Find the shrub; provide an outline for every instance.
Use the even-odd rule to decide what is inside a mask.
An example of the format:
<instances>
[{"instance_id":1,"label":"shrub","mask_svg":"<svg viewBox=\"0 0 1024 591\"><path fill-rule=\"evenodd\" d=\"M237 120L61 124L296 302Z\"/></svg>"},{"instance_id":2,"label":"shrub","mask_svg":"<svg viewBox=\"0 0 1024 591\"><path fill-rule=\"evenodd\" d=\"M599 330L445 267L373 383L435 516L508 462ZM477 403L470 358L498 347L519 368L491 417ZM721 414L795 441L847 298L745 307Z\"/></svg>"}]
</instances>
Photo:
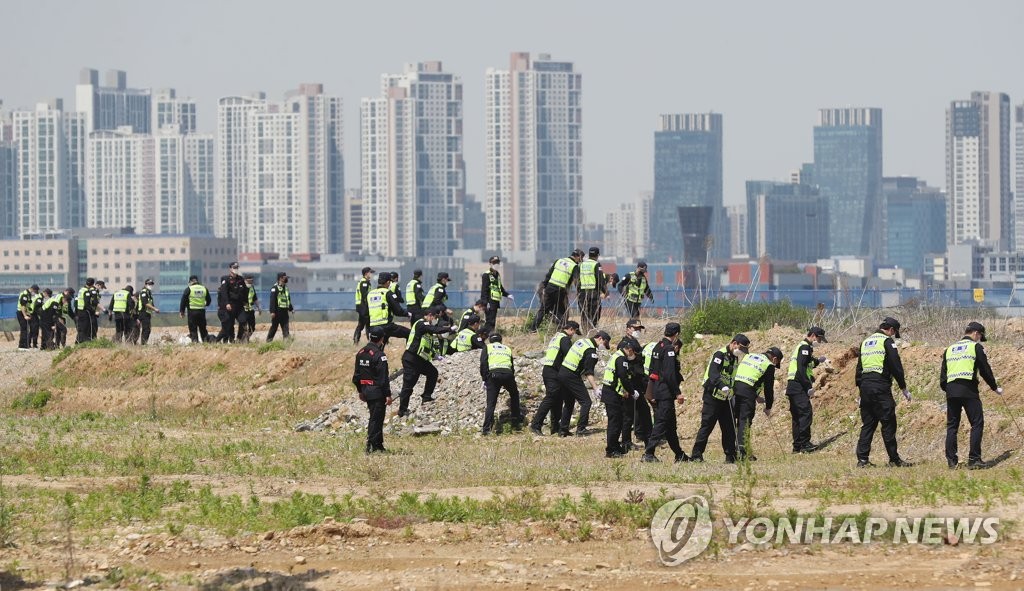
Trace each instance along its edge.
<instances>
[{"instance_id":1,"label":"shrub","mask_svg":"<svg viewBox=\"0 0 1024 591\"><path fill-rule=\"evenodd\" d=\"M726 299L707 300L691 312L684 322L682 336L685 342L692 340L694 334L723 334L728 335L750 330L762 330L770 328L776 324L806 329L812 319L810 310L795 307L788 301L744 303L736 300Z\"/></svg>"}]
</instances>

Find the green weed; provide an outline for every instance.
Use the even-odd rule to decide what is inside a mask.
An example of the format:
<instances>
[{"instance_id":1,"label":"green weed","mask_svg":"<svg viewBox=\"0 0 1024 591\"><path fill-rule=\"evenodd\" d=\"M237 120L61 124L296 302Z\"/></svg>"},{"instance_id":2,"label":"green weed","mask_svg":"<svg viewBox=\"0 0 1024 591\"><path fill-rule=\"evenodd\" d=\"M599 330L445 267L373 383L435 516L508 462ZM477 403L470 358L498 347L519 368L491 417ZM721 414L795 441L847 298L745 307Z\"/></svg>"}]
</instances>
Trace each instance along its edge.
<instances>
[{"instance_id":1,"label":"green weed","mask_svg":"<svg viewBox=\"0 0 1024 591\"><path fill-rule=\"evenodd\" d=\"M11 406L12 410L39 410L43 408L48 404L52 397L52 393L49 390L44 389L28 393L12 401Z\"/></svg>"}]
</instances>

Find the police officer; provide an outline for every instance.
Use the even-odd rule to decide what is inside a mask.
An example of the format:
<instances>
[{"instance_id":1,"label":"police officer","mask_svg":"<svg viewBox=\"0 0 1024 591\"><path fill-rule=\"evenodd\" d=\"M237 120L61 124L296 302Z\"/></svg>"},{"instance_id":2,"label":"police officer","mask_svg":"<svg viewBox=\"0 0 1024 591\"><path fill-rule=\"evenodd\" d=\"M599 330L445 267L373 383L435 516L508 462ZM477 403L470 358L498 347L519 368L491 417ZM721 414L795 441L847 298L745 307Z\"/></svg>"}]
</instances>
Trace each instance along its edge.
<instances>
[{"instance_id":1,"label":"police officer","mask_svg":"<svg viewBox=\"0 0 1024 591\"><path fill-rule=\"evenodd\" d=\"M439 322L446 322L451 325L451 320L448 315L447 308L447 302L448 296L446 288L450 281L449 273L445 272L438 272L436 282L426 293L422 301L422 309L427 309L440 307L442 311L438 319Z\"/></svg>"},{"instance_id":2,"label":"police officer","mask_svg":"<svg viewBox=\"0 0 1024 591\"><path fill-rule=\"evenodd\" d=\"M454 327L438 324L438 319L444 312L443 305L426 309L423 318L414 323L407 339L406 349L402 356L403 378L398 415L402 417L408 415L408 407L412 392L420 376L425 375L426 381L422 395L422 403L434 402L433 394L436 384L438 373L432 362L436 354L437 342L436 336L454 332Z\"/></svg>"},{"instance_id":3,"label":"police officer","mask_svg":"<svg viewBox=\"0 0 1024 591\"><path fill-rule=\"evenodd\" d=\"M120 342L128 340L131 331L129 307L133 290L132 285L128 285L123 288L113 293L108 306L110 313L113 317L115 325L115 331L114 342Z\"/></svg>"},{"instance_id":4,"label":"police officer","mask_svg":"<svg viewBox=\"0 0 1024 591\"><path fill-rule=\"evenodd\" d=\"M638 343L630 337L625 337L619 343L615 352L610 357L603 372L601 399L605 406L608 421L605 454L607 458L617 458L632 450L632 408L634 400L640 397L639 393L641 378L635 374L631 364L637 357Z\"/></svg>"},{"instance_id":5,"label":"police officer","mask_svg":"<svg viewBox=\"0 0 1024 591\"><path fill-rule=\"evenodd\" d=\"M545 352L542 371L542 378L545 389L545 394L530 424L530 432L538 436L543 435L541 429L547 415L551 414L551 434L558 433L562 410L564 404L558 374L563 360L573 344L573 338L579 333L580 327L577 322L569 320L562 325L561 330L551 338Z\"/></svg>"},{"instance_id":6,"label":"police officer","mask_svg":"<svg viewBox=\"0 0 1024 591\"><path fill-rule=\"evenodd\" d=\"M598 331L593 338L581 338L575 342L565 355L558 373L559 384L564 401L559 431L562 437L570 436L570 426L574 402L579 404L580 410L576 431L576 436L585 436L591 433L587 428L589 424L589 415L592 404L592 396L599 399L601 387L594 374L598 357L598 347L609 349L610 337L605 331ZM589 390L584 384L584 377L590 386Z\"/></svg>"},{"instance_id":7,"label":"police officer","mask_svg":"<svg viewBox=\"0 0 1024 591\"><path fill-rule=\"evenodd\" d=\"M98 323L99 317L108 311L102 307L101 298L102 292L106 291L106 287L105 282L101 280L97 280L89 295L92 301L94 312L90 318L90 330L91 338L96 339L98 332Z\"/></svg>"},{"instance_id":8,"label":"police officer","mask_svg":"<svg viewBox=\"0 0 1024 591\"><path fill-rule=\"evenodd\" d=\"M86 279L86 285L79 288L75 301L76 336L76 344L87 342L92 340L91 318L95 312L94 301L92 295L95 284L95 279L91 277Z\"/></svg>"},{"instance_id":9,"label":"police officer","mask_svg":"<svg viewBox=\"0 0 1024 591\"><path fill-rule=\"evenodd\" d=\"M378 275L377 288L368 292L366 301L368 309L370 328L379 328L384 331L384 346L390 337L408 338L410 330L404 326L400 326L394 323L394 316L406 317L408 314L399 301L399 295L391 288L392 274L387 272L383 272Z\"/></svg>"},{"instance_id":10,"label":"police officer","mask_svg":"<svg viewBox=\"0 0 1024 591\"><path fill-rule=\"evenodd\" d=\"M809 328L806 337L793 350L788 366L786 395L788 399L791 416L793 453L811 453L819 448L811 442L811 428L813 420L813 408L810 401L814 394L813 370L817 366L825 362L827 358L814 356L813 345L819 343L827 343L824 329L816 326Z\"/></svg>"},{"instance_id":11,"label":"police officer","mask_svg":"<svg viewBox=\"0 0 1024 591\"><path fill-rule=\"evenodd\" d=\"M653 295L650 289L647 277L647 263L642 260L638 262L636 270L629 273L625 276L619 284L618 288L624 299L624 304L631 318L639 318L642 305L642 301L644 297L653 302Z\"/></svg>"},{"instance_id":12,"label":"police officer","mask_svg":"<svg viewBox=\"0 0 1024 591\"><path fill-rule=\"evenodd\" d=\"M139 307L140 303L140 292L130 294L128 308L128 325L126 341L134 345L138 345L140 334Z\"/></svg>"},{"instance_id":13,"label":"police officer","mask_svg":"<svg viewBox=\"0 0 1024 591\"><path fill-rule=\"evenodd\" d=\"M552 315L556 323L560 325L564 322L568 306L568 289L575 281L578 285L579 273L579 265L583 256L583 252L576 248L569 256L558 259L551 266L541 284L543 291L543 300L531 326L530 330L535 332L548 314Z\"/></svg>"},{"instance_id":14,"label":"police officer","mask_svg":"<svg viewBox=\"0 0 1024 591\"><path fill-rule=\"evenodd\" d=\"M747 438L756 410L756 402L762 398L757 394L763 389L764 412L766 416L770 416L774 400L775 370L781 367L782 351L777 347L771 347L763 354L754 353L743 355L736 367L734 378L734 402L735 410L738 459L747 459L754 462L756 458L747 447Z\"/></svg>"},{"instance_id":15,"label":"police officer","mask_svg":"<svg viewBox=\"0 0 1024 591\"><path fill-rule=\"evenodd\" d=\"M514 427L518 430L522 421L519 392L515 378L513 354L511 348L503 344L501 335L496 333L491 335L485 349L481 350L480 372L486 394L486 408L484 422L482 428L482 435L489 435L494 425L494 413L500 389L504 388L509 393L511 417Z\"/></svg>"},{"instance_id":16,"label":"police officer","mask_svg":"<svg viewBox=\"0 0 1024 591\"><path fill-rule=\"evenodd\" d=\"M485 348L485 344L483 340L479 335L480 332L481 320L479 316L472 314L466 321L466 327L460 330L457 334L453 342L454 352L463 352Z\"/></svg>"},{"instance_id":17,"label":"police officer","mask_svg":"<svg viewBox=\"0 0 1024 591\"><path fill-rule=\"evenodd\" d=\"M202 342L206 343L209 339L206 317L206 307L211 304L211 298L208 289L201 284L197 276L193 275L189 278L189 284L182 296L179 308L180 317L185 318L187 309L188 315L188 325L189 335L192 343Z\"/></svg>"},{"instance_id":18,"label":"police officer","mask_svg":"<svg viewBox=\"0 0 1024 591\"><path fill-rule=\"evenodd\" d=\"M40 322L41 336L40 349L45 350L49 350L55 348L53 343L55 318L59 309L56 305L60 299L60 295L54 297L51 288L46 288L42 290L42 304L40 312Z\"/></svg>"},{"instance_id":19,"label":"police officer","mask_svg":"<svg viewBox=\"0 0 1024 591\"><path fill-rule=\"evenodd\" d=\"M146 278L143 289L139 292L138 311L138 315L141 339L141 343L144 347L148 342L151 332L152 314L161 312L156 306L152 290L155 283L152 278Z\"/></svg>"},{"instance_id":20,"label":"police officer","mask_svg":"<svg viewBox=\"0 0 1024 591\"><path fill-rule=\"evenodd\" d=\"M72 304L74 293L69 287L60 294L54 296L57 300L55 304L54 343L55 348L62 348L66 346L67 336L67 329L66 318L74 319L74 315L72 311Z\"/></svg>"},{"instance_id":21,"label":"police officer","mask_svg":"<svg viewBox=\"0 0 1024 591\"><path fill-rule=\"evenodd\" d=\"M490 269L482 275L481 298L485 303L485 320L483 329L489 333L494 331L496 326L496 317L500 308L502 297L514 302L514 298L503 286L498 268L501 262L499 256L492 256L489 260Z\"/></svg>"},{"instance_id":22,"label":"police officer","mask_svg":"<svg viewBox=\"0 0 1024 591\"><path fill-rule=\"evenodd\" d=\"M17 313L17 318L19 325L19 350L27 350L30 348L30 326L32 321L35 295L40 291L38 285L33 285L19 294Z\"/></svg>"},{"instance_id":23,"label":"police officer","mask_svg":"<svg viewBox=\"0 0 1024 591\"><path fill-rule=\"evenodd\" d=\"M487 310L487 301L482 299L476 301L471 308L469 308L462 313L460 320L458 329L461 331L463 329L468 325L468 319L472 316L476 316L482 319L485 315Z\"/></svg>"},{"instance_id":24,"label":"police officer","mask_svg":"<svg viewBox=\"0 0 1024 591\"><path fill-rule=\"evenodd\" d=\"M714 352L704 373L701 423L695 439L690 461L699 462L704 461L703 455L709 438L717 422L721 432L723 449L727 463L735 462L737 452L735 426L730 399L733 395L734 375L738 357L742 356L750 345L749 339L744 334L736 334L728 344Z\"/></svg>"},{"instance_id":25,"label":"police officer","mask_svg":"<svg viewBox=\"0 0 1024 591\"><path fill-rule=\"evenodd\" d=\"M407 283L404 297L406 304L407 311L409 312L410 326L417 320L422 317L422 304L424 297L421 279L423 272L420 268L413 271L413 278Z\"/></svg>"},{"instance_id":26,"label":"police officer","mask_svg":"<svg viewBox=\"0 0 1024 591\"><path fill-rule=\"evenodd\" d=\"M363 267L361 271L361 278L357 284L355 292L355 306L358 317L357 325L353 337L353 344L358 344L364 329L369 329L369 322L368 309L366 303L366 298L368 293L371 288L370 279L372 275L375 271L370 267ZM273 300L271 304L273 308Z\"/></svg>"},{"instance_id":27,"label":"police officer","mask_svg":"<svg viewBox=\"0 0 1024 591\"><path fill-rule=\"evenodd\" d=\"M651 351L650 374L644 395L655 408L654 424L641 461L646 462L660 462L654 453L661 440L666 441L674 455L674 461L678 463L687 461L687 456L680 446L678 437L675 404L681 404L686 400L679 389L682 379L678 354L680 341L679 336L681 329L680 324L672 322L665 325L664 336Z\"/></svg>"},{"instance_id":28,"label":"police officer","mask_svg":"<svg viewBox=\"0 0 1024 591\"><path fill-rule=\"evenodd\" d=\"M42 306L44 302L44 297L38 286L32 296L32 300L31 304L32 310L29 320L29 348L41 348L39 343L41 330Z\"/></svg>"},{"instance_id":29,"label":"police officer","mask_svg":"<svg viewBox=\"0 0 1024 591\"><path fill-rule=\"evenodd\" d=\"M645 329L639 318L632 318L627 321L626 328L626 337L634 341L637 346L636 355L630 362L631 369L639 380L639 396L626 403L632 406L631 426L636 439L645 445L650 435L653 424L653 409L645 396L646 386L650 373L650 364L654 347L658 344L658 340L639 346Z\"/></svg>"},{"instance_id":30,"label":"police officer","mask_svg":"<svg viewBox=\"0 0 1024 591\"><path fill-rule=\"evenodd\" d=\"M366 454L386 452L383 443L383 427L387 406L392 403L387 357L383 349L384 331L378 327L371 327L369 331L369 342L357 352L355 359L355 369L352 379L361 400L367 404L369 413L367 432Z\"/></svg>"},{"instance_id":31,"label":"police officer","mask_svg":"<svg viewBox=\"0 0 1024 591\"><path fill-rule=\"evenodd\" d=\"M218 334L215 338L215 342L230 342L234 340L234 323L227 308L229 301L228 288L229 276L225 275L220 277L220 282L217 294L218 319L221 327Z\"/></svg>"},{"instance_id":32,"label":"police officer","mask_svg":"<svg viewBox=\"0 0 1024 591\"><path fill-rule=\"evenodd\" d=\"M255 331L256 323L256 318L262 311L257 292L254 286L254 277L250 274L245 274L244 279L247 292L245 308L247 327L247 331L246 340L248 340Z\"/></svg>"},{"instance_id":33,"label":"police officer","mask_svg":"<svg viewBox=\"0 0 1024 591\"><path fill-rule=\"evenodd\" d=\"M859 467L873 467L869 460L872 440L877 427L881 423L882 436L889 458L889 467L908 467L913 465L900 458L897 448L896 433L897 425L895 407L896 403L892 394L892 380L896 381L907 401L911 401L911 395L906 386L903 366L893 338L900 338L900 323L892 317L885 317L881 323L878 330L862 342L854 380L860 391L860 403L862 426L856 452Z\"/></svg>"},{"instance_id":34,"label":"police officer","mask_svg":"<svg viewBox=\"0 0 1024 591\"><path fill-rule=\"evenodd\" d=\"M283 339L290 338L289 323L290 314L294 310L287 285L289 276L284 272L278 272L277 277L277 283L271 288L269 296L270 304L271 325L266 338L266 343L274 340L278 327L281 328ZM362 328L358 328L357 335L361 332ZM364 297L363 304L365 309L365 301Z\"/></svg>"},{"instance_id":35,"label":"police officer","mask_svg":"<svg viewBox=\"0 0 1024 591\"><path fill-rule=\"evenodd\" d=\"M946 395L947 403L947 428L945 444L945 453L949 468L958 467L957 435L963 410L966 414L971 427L968 463L968 469L982 469L992 467L993 463L982 461L981 448L984 426L984 415L979 393L979 375L990 388L1000 396L1004 391L997 383L981 342L987 341L984 326L977 322L970 322L966 327L964 337L946 349L941 365L939 385Z\"/></svg>"},{"instance_id":36,"label":"police officer","mask_svg":"<svg viewBox=\"0 0 1024 591\"><path fill-rule=\"evenodd\" d=\"M589 331L596 328L599 320L601 303L603 299L607 297L607 284L598 259L600 252L599 247L590 247L588 257L579 264L579 285L578 302L581 314L581 322L583 331Z\"/></svg>"},{"instance_id":37,"label":"police officer","mask_svg":"<svg viewBox=\"0 0 1024 591\"><path fill-rule=\"evenodd\" d=\"M233 333L234 329L237 322L237 340L247 343L249 339L248 330L248 318L245 310L249 293L243 275L239 272L239 262L232 262L229 266L229 272L226 289L227 299L226 309L228 320L228 325Z\"/></svg>"}]
</instances>

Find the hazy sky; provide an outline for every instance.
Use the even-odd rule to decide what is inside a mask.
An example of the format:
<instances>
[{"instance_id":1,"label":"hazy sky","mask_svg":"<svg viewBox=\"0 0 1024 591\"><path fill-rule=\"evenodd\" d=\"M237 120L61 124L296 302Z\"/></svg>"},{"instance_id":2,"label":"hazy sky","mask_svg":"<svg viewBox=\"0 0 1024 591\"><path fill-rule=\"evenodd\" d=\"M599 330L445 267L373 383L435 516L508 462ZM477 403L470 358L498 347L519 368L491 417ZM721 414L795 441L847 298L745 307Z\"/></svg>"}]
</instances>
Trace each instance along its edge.
<instances>
[{"instance_id":1,"label":"hazy sky","mask_svg":"<svg viewBox=\"0 0 1024 591\"><path fill-rule=\"evenodd\" d=\"M1024 1L919 1L623 2L516 0L510 2L405 0L350 2L260 0L88 1L4 0L0 5L0 97L8 109L59 96L72 106L74 87L81 67L127 70L130 87L173 87L199 101L199 128L213 132L218 97L263 89L275 100L302 82L324 82L326 92L345 98L346 186L359 186L358 99L379 94L380 73L400 71L404 63L439 59L464 82L467 191L483 194L483 81L486 67L507 67L510 51L528 51L573 61L583 74L584 200L591 221L604 221L604 212L653 184L653 133L660 113L716 111L724 115L725 202L740 202L746 179L783 179L802 162L812 160L812 129L819 106L870 106L883 108L885 175L917 175L944 187L944 110L952 98L967 98L972 90L1006 91L1015 105L1024 99Z\"/></svg>"}]
</instances>

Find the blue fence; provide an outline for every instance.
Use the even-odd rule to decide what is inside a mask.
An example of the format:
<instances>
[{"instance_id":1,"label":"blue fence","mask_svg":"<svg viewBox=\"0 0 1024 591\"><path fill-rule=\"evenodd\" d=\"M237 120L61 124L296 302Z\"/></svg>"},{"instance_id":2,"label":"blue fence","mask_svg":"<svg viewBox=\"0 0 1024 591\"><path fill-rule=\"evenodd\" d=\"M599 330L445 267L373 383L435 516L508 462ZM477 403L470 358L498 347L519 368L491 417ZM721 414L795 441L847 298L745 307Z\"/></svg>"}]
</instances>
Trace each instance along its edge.
<instances>
[{"instance_id":1,"label":"blue fence","mask_svg":"<svg viewBox=\"0 0 1024 591\"><path fill-rule=\"evenodd\" d=\"M1019 294L1010 289L984 289L984 301L980 304L974 300L974 289L945 290L851 290L845 291L823 290L761 290L751 293L744 290L724 290L713 292L712 297L737 299L743 301L775 301L788 300L798 307L814 308L820 305L829 308L854 306L872 308L890 307L917 301L938 305L969 307L981 305L1000 308L1024 306L1024 294ZM355 309L353 292L291 293L296 311L331 312L351 311ZM644 305L673 312L691 307L702 295L694 290L668 289L653 291L654 301ZM449 291L448 307L459 311L468 307L480 296L478 291ZM514 290L515 303L505 302L504 307L525 310L538 308L538 302L532 290ZM168 313L177 313L181 294L159 293L154 295L157 307ZM11 319L16 315L17 296L12 294L0 295L0 318ZM605 303L606 308L619 305L620 297L616 292ZM265 310L268 294L261 294Z\"/></svg>"}]
</instances>

